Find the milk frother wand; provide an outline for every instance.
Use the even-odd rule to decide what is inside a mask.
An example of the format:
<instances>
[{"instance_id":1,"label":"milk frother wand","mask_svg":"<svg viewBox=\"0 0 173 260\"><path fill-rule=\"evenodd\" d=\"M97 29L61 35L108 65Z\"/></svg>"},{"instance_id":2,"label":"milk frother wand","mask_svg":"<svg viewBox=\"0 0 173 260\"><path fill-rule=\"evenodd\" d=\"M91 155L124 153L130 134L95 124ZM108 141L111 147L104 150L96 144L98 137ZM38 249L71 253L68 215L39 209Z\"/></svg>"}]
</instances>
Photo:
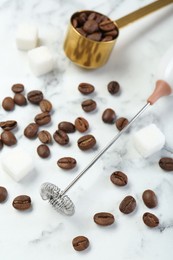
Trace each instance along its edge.
<instances>
[{"instance_id":1,"label":"milk frother wand","mask_svg":"<svg viewBox=\"0 0 173 260\"><path fill-rule=\"evenodd\" d=\"M43 200L48 200L50 204L54 207L55 210L66 215L73 215L75 210L75 206L71 200L66 194L69 189L82 177L87 170L91 168L94 163L110 148L121 135L127 131L127 130L134 122L149 106L154 104L161 97L170 95L173 91L173 48L171 48L165 55L162 60L161 65L159 69L159 77L155 84L155 88L152 94L148 97L147 102L142 108L130 121L127 126L120 131L93 159L77 176L63 191L55 185L51 183L47 182L42 184L41 187L40 194Z\"/></svg>"}]
</instances>

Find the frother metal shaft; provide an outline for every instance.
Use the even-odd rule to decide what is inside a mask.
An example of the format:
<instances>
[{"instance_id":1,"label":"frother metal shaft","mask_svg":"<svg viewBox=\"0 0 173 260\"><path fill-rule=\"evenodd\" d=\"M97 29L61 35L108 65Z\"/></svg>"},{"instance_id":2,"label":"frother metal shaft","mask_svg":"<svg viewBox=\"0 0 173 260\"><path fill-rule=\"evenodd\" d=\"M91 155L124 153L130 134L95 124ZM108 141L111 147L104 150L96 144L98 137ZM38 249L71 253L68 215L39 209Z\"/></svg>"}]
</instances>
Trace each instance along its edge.
<instances>
[{"instance_id":1,"label":"frother metal shaft","mask_svg":"<svg viewBox=\"0 0 173 260\"><path fill-rule=\"evenodd\" d=\"M105 147L96 155L93 159L82 171L61 193L61 195L64 195L86 172L107 150L113 145L115 141L117 141L122 134L126 132L133 123L150 105L150 103L149 102L144 105L144 106L130 121L127 126L122 129Z\"/></svg>"}]
</instances>

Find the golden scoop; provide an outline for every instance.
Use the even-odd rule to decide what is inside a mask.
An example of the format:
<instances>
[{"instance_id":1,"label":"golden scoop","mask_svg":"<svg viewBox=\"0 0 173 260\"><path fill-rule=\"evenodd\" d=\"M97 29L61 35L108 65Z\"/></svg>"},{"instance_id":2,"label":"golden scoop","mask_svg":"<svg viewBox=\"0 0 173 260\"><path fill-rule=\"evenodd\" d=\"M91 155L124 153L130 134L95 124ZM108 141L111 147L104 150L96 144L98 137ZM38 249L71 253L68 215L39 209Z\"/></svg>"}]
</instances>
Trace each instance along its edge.
<instances>
[{"instance_id":1,"label":"golden scoop","mask_svg":"<svg viewBox=\"0 0 173 260\"><path fill-rule=\"evenodd\" d=\"M79 12L76 13L71 16L71 21L64 44L64 50L66 55L71 61L77 65L87 69L95 69L105 65L108 60L117 38L113 40L105 42L95 41L89 39L80 34L72 25L72 20ZM158 0L154 2L131 13L113 22L119 30L121 28L136 20L161 8L169 4L173 3L173 0ZM85 11L88 12L93 12L91 11ZM96 12L94 13L101 14Z\"/></svg>"}]
</instances>

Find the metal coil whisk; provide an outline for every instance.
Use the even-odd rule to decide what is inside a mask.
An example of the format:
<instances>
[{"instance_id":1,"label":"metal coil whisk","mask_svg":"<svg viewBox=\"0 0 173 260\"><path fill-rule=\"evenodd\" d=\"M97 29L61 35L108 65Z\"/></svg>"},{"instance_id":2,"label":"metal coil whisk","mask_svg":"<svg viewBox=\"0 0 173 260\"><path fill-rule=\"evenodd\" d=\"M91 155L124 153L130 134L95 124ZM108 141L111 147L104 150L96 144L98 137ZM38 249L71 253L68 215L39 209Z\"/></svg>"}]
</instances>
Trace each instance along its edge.
<instances>
[{"instance_id":1,"label":"metal coil whisk","mask_svg":"<svg viewBox=\"0 0 173 260\"><path fill-rule=\"evenodd\" d=\"M55 210L66 215L73 215L75 210L74 204L73 203L67 195L63 195L60 189L55 185L51 183L45 182L47 183L43 183L41 186L40 194L43 200L48 200L50 204L54 207Z\"/></svg>"}]
</instances>

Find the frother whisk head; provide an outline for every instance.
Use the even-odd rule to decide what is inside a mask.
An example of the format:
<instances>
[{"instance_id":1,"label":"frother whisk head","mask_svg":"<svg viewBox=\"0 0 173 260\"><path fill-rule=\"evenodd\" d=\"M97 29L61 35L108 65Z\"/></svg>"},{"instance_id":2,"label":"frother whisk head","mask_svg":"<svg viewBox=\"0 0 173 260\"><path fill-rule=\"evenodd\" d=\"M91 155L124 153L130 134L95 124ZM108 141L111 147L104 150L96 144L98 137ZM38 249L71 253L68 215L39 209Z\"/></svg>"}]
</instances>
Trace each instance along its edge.
<instances>
[{"instance_id":1,"label":"frother whisk head","mask_svg":"<svg viewBox=\"0 0 173 260\"><path fill-rule=\"evenodd\" d=\"M43 183L41 186L40 194L43 200L48 200L55 210L66 215L73 215L75 210L75 207L73 203L67 195L63 195L63 192L55 185L51 183L45 182L47 183Z\"/></svg>"}]
</instances>

